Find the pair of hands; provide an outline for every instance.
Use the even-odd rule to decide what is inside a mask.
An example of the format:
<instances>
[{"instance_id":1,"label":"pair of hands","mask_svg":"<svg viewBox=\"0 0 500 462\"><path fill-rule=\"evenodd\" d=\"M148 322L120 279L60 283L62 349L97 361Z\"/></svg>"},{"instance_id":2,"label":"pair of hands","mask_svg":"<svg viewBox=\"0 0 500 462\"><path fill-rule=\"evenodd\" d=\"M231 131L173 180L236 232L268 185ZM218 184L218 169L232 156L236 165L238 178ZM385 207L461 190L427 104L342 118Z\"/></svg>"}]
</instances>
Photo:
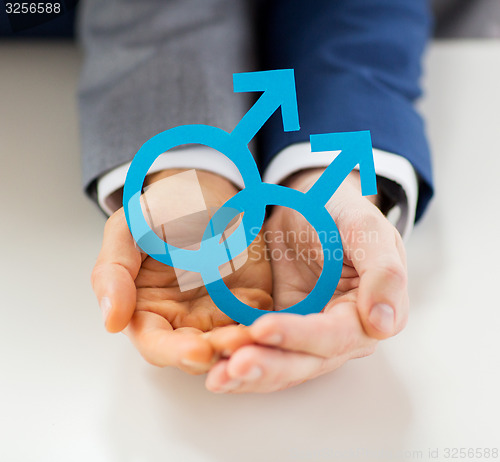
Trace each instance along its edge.
<instances>
[{"instance_id":1,"label":"pair of hands","mask_svg":"<svg viewBox=\"0 0 500 462\"><path fill-rule=\"evenodd\" d=\"M334 296L321 313L304 316L289 314L267 314L248 327L236 324L214 305L203 286L181 292L174 269L158 262L138 250L127 227L123 209L118 210L106 223L102 248L92 274L92 284L104 315L106 329L111 332L123 331L147 361L159 367L174 366L194 375L208 372L205 386L213 392L270 392L290 387L336 369L350 359L372 354L379 340L395 335L405 326L408 313L405 251L399 234L374 204L378 198L361 196L359 175L353 171L326 205L342 235L344 254L342 275ZM321 246L308 222L298 213L283 207L276 207L258 237L248 249L249 257L241 267L224 277L225 283L240 300L255 308L270 310L291 306L306 297L311 291L322 269ZM157 223L165 223L189 208L191 183L179 181L161 180L180 172L172 170L149 176L147 180L151 186L144 195L143 206ZM207 208L220 207L238 191L226 180L209 172L197 172ZM323 169L303 171L290 179L287 186L306 192L321 174ZM198 217L196 223L184 223L172 228L179 238L191 233L194 241L199 240L209 218ZM296 239L306 235L311 239Z\"/></svg>"}]
</instances>

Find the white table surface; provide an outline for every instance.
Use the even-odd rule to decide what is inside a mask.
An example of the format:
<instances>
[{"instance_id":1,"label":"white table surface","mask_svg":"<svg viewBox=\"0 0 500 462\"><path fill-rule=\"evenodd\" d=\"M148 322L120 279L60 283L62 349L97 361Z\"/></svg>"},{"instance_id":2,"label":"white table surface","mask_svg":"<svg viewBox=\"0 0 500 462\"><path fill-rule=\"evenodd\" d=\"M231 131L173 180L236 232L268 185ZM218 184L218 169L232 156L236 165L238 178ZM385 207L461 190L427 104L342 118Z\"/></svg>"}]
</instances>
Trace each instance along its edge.
<instances>
[{"instance_id":1,"label":"white table surface","mask_svg":"<svg viewBox=\"0 0 500 462\"><path fill-rule=\"evenodd\" d=\"M410 324L401 335L380 345L374 356L349 363L336 372L287 391L266 395L215 395L204 390L204 377L191 377L175 370L161 370L145 364L124 335L106 334L88 277L100 246L104 218L81 192L76 105L74 96L81 57L71 44L0 43L0 286L1 292L0 347L0 461L91 461L96 462L189 461L373 461L446 460L445 448L491 448L500 446L500 303L496 292L500 285L500 209L499 205L500 163L500 42L443 42L432 46L427 61L425 113L435 157L437 195L429 211L408 242L411 306Z\"/></svg>"}]
</instances>

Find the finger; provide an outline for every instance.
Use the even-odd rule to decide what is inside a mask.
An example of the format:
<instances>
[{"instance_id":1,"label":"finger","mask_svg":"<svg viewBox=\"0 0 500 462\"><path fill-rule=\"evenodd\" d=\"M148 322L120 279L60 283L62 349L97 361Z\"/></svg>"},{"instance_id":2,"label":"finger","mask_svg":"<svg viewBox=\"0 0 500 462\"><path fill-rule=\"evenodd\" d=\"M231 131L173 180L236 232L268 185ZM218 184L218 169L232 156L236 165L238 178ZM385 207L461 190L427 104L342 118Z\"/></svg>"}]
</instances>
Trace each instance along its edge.
<instances>
[{"instance_id":1,"label":"finger","mask_svg":"<svg viewBox=\"0 0 500 462\"><path fill-rule=\"evenodd\" d=\"M406 323L408 315L407 278L404 250L399 234L382 214L370 212L362 215L355 222L350 224L348 233L350 237L345 244L344 248L347 256L353 263L360 276L358 307L362 323L369 336L379 339L383 339L394 335L402 329Z\"/></svg>"},{"instance_id":2,"label":"finger","mask_svg":"<svg viewBox=\"0 0 500 462\"><path fill-rule=\"evenodd\" d=\"M218 328L204 334L204 336L210 343L215 351L223 357L229 357L238 349L245 345L253 343L253 341L248 328L242 325L230 325Z\"/></svg>"},{"instance_id":3,"label":"finger","mask_svg":"<svg viewBox=\"0 0 500 462\"><path fill-rule=\"evenodd\" d=\"M227 388L231 388L231 385L227 386L232 379L227 372L228 359L221 359L211 368L207 376L205 383L206 388L210 391L217 393L223 393L226 385Z\"/></svg>"},{"instance_id":4,"label":"finger","mask_svg":"<svg viewBox=\"0 0 500 462\"><path fill-rule=\"evenodd\" d=\"M325 358L331 358L340 356L357 357L371 353L375 347L376 341L366 335L360 321L355 301L345 301L348 296L330 303L325 312L303 316L294 314L271 314L263 316L256 321L249 328L250 334L255 342L264 345L278 347L284 350L310 354Z\"/></svg>"},{"instance_id":5,"label":"finger","mask_svg":"<svg viewBox=\"0 0 500 462\"><path fill-rule=\"evenodd\" d=\"M142 258L135 245L126 223L122 208L108 219L105 227L102 247L91 277L92 286L103 312L106 329L111 332L121 331L128 323L135 309L136 303L136 294L135 279L141 266Z\"/></svg>"},{"instance_id":6,"label":"finger","mask_svg":"<svg viewBox=\"0 0 500 462\"><path fill-rule=\"evenodd\" d=\"M337 358L338 363L315 356L289 352L281 350L252 345L244 347L235 352L230 359L218 364L209 372L206 382L206 387L211 391L219 393L246 393L250 392L263 393L277 391L302 383L319 375L341 365L346 360Z\"/></svg>"},{"instance_id":7,"label":"finger","mask_svg":"<svg viewBox=\"0 0 500 462\"><path fill-rule=\"evenodd\" d=\"M202 337L201 331L190 328L182 328L174 330L167 320L155 313L144 311L136 311L133 316L125 332L137 349L147 362L159 367L173 366L193 374L199 374L207 372L213 363L213 349L208 341Z\"/></svg>"}]
</instances>

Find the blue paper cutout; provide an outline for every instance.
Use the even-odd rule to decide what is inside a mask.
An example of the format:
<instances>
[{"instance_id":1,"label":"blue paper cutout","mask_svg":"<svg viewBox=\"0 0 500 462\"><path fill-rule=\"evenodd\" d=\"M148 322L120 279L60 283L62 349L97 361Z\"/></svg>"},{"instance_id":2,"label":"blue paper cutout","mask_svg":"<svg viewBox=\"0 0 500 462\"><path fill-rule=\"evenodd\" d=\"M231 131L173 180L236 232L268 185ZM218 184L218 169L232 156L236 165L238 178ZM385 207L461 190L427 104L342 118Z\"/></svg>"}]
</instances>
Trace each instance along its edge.
<instances>
[{"instance_id":1,"label":"blue paper cutout","mask_svg":"<svg viewBox=\"0 0 500 462\"><path fill-rule=\"evenodd\" d=\"M304 193L283 186L263 183L253 157L247 145L270 116L281 106L284 131L296 131L300 129L293 69L279 70L233 74L234 92L260 91L264 92L231 133L208 125L184 125L162 132L144 143L134 158L128 171L123 194L123 202L127 223L134 239L142 250L158 261L176 268L200 273L209 294L216 306L235 321L248 325L269 311L255 309L238 300L226 286L219 272L219 267L244 251L255 239L263 224L267 204L284 206L299 211L316 230L325 255L340 255L340 258L324 258L323 269L312 291L306 298L294 305L276 313L295 313L304 315L321 311L332 297L341 276L343 250L338 228L325 206L329 199L352 169L359 163L363 196L377 193L370 132L366 131L310 135L312 152L342 151L329 166L309 191ZM221 207L208 223L199 250L180 249L165 242L151 230L142 213L140 199L143 183L150 167L161 153L183 144L201 144L215 149L230 159L241 173L245 187ZM242 219L236 230L221 243L222 234L231 220L244 211Z\"/></svg>"}]
</instances>

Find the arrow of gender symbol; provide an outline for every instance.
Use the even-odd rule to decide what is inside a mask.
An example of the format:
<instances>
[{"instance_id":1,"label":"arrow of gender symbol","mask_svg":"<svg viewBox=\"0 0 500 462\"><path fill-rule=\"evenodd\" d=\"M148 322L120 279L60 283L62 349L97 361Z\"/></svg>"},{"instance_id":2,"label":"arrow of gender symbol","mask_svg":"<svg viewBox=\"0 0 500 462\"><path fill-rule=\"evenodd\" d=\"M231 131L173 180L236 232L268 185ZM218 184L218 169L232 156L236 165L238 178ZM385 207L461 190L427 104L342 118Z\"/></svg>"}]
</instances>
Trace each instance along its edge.
<instances>
[{"instance_id":1,"label":"arrow of gender symbol","mask_svg":"<svg viewBox=\"0 0 500 462\"><path fill-rule=\"evenodd\" d=\"M334 160L306 194L283 186L263 183L252 155L247 145L272 114L281 106L284 132L300 130L293 69L233 74L234 92L264 92L231 133L206 125L186 125L173 128L157 135L146 142L133 159L127 175L123 199L126 218L132 235L142 250L161 262L180 269L199 272L212 299L218 308L236 321L247 325L267 312L250 307L237 299L227 287L222 279L218 268L245 250L253 241L262 227L267 205L279 205L294 209L301 213L316 230L325 256L323 270L314 288L304 300L279 312L305 314L320 312L332 297L340 278L343 260L343 250L337 226L325 206L347 175L359 164L362 191L363 195L375 194L377 190L370 133L366 131L310 135L311 152L340 151ZM206 145L224 154L238 167L246 187L230 199L215 213L207 226L199 250L180 249L161 240L149 227L142 213L140 202L140 196L145 176L156 158L162 153L174 147L191 143ZM239 213L243 213L242 220L237 230L221 243L222 234L230 221Z\"/></svg>"}]
</instances>

